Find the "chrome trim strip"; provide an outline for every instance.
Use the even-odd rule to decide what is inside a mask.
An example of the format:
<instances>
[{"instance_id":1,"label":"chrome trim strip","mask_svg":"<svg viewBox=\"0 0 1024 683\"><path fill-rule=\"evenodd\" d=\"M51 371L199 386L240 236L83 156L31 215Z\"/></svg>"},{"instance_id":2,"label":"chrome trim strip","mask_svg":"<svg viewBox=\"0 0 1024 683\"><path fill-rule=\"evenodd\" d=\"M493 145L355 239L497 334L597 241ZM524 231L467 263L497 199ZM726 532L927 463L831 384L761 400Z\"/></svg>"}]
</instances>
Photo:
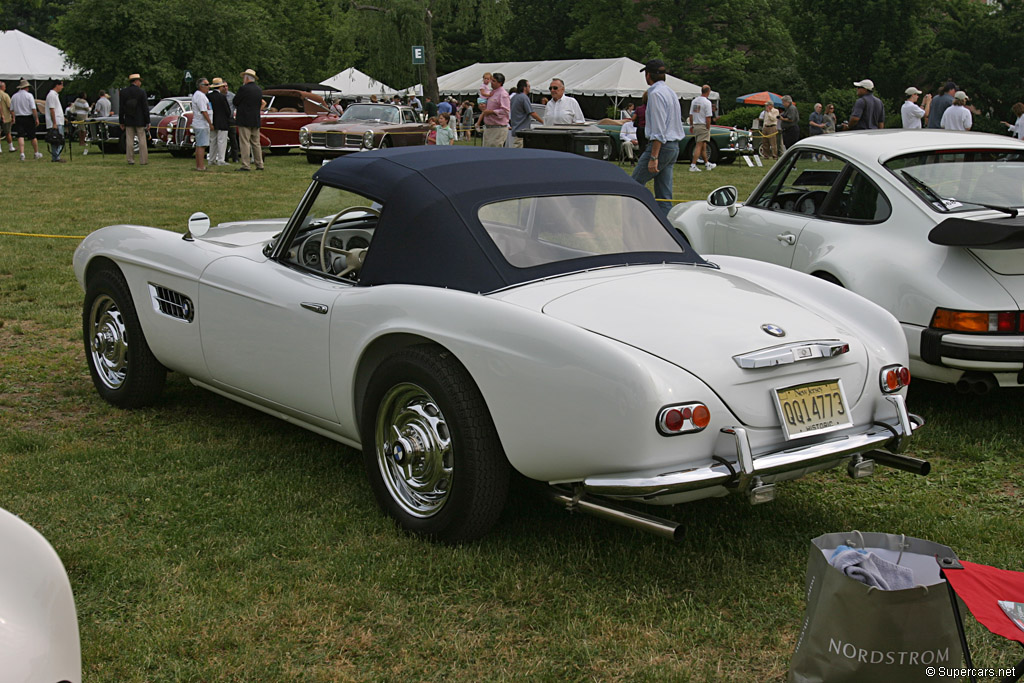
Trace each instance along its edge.
<instances>
[{"instance_id":1,"label":"chrome trim strip","mask_svg":"<svg viewBox=\"0 0 1024 683\"><path fill-rule=\"evenodd\" d=\"M903 450L917 427L911 422L902 395L885 397L897 410L897 424L890 426L873 425L862 433L842 436L815 444L788 448L754 457L744 427L725 428L721 431L734 435L737 458L732 469L724 463L687 468L654 476L603 475L586 478L583 482L583 488L587 493L628 498L644 499L699 490L719 486L730 486L743 491L754 477L778 474L839 460L878 449L884 449L896 452Z\"/></svg>"},{"instance_id":2,"label":"chrome trim strip","mask_svg":"<svg viewBox=\"0 0 1024 683\"><path fill-rule=\"evenodd\" d=\"M838 340L816 340L812 341L795 342L759 350L734 356L734 360L741 369L753 369L793 363L807 360L836 357L849 351L849 344Z\"/></svg>"},{"instance_id":3,"label":"chrome trim strip","mask_svg":"<svg viewBox=\"0 0 1024 683\"><path fill-rule=\"evenodd\" d=\"M303 308L319 314L327 314L329 309L327 305L319 303L309 302L303 302L299 304Z\"/></svg>"}]
</instances>

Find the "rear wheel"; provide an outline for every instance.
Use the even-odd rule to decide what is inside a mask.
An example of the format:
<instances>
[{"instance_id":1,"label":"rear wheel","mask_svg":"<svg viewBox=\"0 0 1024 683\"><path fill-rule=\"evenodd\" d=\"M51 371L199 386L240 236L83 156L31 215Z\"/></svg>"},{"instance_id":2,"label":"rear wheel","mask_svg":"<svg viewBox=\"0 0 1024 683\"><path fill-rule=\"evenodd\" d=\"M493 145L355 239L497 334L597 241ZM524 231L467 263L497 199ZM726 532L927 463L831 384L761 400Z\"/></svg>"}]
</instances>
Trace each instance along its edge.
<instances>
[{"instance_id":1,"label":"rear wheel","mask_svg":"<svg viewBox=\"0 0 1024 683\"><path fill-rule=\"evenodd\" d=\"M473 540L484 535L497 521L507 498L511 471L483 398L468 372L449 352L433 346L416 346L400 351L384 361L371 377L363 409L361 429L364 465L377 501L404 529L448 543Z\"/></svg>"},{"instance_id":2,"label":"rear wheel","mask_svg":"<svg viewBox=\"0 0 1024 683\"><path fill-rule=\"evenodd\" d=\"M83 309L83 336L87 360L93 382L100 396L113 405L124 408L136 408L152 403L161 393L165 384L166 370L152 354L141 327L127 283L120 272L112 267L97 272L89 278Z\"/></svg>"}]
</instances>

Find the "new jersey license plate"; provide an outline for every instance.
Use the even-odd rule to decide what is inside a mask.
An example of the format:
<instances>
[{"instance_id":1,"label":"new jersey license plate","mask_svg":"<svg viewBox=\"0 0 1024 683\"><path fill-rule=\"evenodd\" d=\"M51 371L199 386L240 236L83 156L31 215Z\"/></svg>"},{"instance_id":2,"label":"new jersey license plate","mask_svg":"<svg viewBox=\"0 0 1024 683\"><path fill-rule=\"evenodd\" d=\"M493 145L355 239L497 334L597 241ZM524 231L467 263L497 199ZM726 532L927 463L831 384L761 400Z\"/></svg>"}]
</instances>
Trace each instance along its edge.
<instances>
[{"instance_id":1,"label":"new jersey license plate","mask_svg":"<svg viewBox=\"0 0 1024 683\"><path fill-rule=\"evenodd\" d=\"M772 390L786 440L814 433L824 433L853 426L840 379L826 381L805 384Z\"/></svg>"}]
</instances>

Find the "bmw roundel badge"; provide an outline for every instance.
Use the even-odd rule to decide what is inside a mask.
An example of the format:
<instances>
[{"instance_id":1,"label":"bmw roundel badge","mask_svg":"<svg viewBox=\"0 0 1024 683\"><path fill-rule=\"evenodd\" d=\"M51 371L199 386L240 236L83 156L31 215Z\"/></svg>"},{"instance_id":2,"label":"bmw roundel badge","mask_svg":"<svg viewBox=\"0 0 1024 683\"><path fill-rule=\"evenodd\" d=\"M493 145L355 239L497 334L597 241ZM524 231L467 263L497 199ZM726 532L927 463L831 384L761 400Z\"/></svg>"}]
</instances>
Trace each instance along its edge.
<instances>
[{"instance_id":1,"label":"bmw roundel badge","mask_svg":"<svg viewBox=\"0 0 1024 683\"><path fill-rule=\"evenodd\" d=\"M787 333L780 326L773 324L761 324L761 329L768 334L777 337L784 337Z\"/></svg>"}]
</instances>

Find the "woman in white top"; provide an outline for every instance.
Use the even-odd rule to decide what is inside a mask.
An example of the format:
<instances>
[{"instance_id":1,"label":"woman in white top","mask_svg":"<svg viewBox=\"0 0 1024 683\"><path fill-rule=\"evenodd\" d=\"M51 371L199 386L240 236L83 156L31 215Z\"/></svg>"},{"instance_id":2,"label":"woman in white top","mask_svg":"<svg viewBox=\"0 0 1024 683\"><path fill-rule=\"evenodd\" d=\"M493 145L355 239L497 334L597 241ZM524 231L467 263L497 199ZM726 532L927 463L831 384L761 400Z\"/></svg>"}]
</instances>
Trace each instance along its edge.
<instances>
[{"instance_id":1,"label":"woman in white top","mask_svg":"<svg viewBox=\"0 0 1024 683\"><path fill-rule=\"evenodd\" d=\"M1011 134L1018 139L1024 140L1024 103L1018 102L1013 105L1012 110L1013 114L1017 117L1015 123L1009 123L1005 121L1002 121L1003 125L1006 125Z\"/></svg>"},{"instance_id":2,"label":"woman in white top","mask_svg":"<svg viewBox=\"0 0 1024 683\"><path fill-rule=\"evenodd\" d=\"M78 133L80 147L83 147L83 155L87 154L88 150L86 146L86 128L84 123L88 118L91 108L85 92L81 92L71 105L72 114Z\"/></svg>"}]
</instances>

